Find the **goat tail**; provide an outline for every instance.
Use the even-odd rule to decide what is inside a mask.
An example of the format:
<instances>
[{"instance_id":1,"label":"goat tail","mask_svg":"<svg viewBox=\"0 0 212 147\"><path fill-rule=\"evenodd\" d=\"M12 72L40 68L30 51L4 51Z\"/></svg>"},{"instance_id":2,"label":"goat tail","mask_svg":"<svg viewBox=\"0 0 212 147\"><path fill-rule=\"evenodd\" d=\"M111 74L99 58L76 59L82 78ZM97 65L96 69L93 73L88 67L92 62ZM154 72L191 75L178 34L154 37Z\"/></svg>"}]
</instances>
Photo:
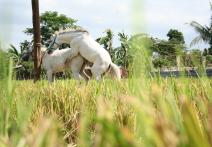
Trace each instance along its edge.
<instances>
[{"instance_id":1,"label":"goat tail","mask_svg":"<svg viewBox=\"0 0 212 147\"><path fill-rule=\"evenodd\" d=\"M121 75L119 67L117 65L113 63L111 63L110 66L109 73L111 77L119 80L121 79Z\"/></svg>"}]
</instances>

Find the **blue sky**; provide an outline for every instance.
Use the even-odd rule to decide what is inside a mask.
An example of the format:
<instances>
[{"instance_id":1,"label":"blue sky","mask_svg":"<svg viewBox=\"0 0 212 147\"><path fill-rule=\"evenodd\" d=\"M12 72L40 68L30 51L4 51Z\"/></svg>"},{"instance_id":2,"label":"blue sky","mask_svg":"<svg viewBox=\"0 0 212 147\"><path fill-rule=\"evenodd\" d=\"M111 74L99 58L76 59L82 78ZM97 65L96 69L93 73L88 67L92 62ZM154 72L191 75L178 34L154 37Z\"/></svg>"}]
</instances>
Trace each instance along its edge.
<instances>
[{"instance_id":1,"label":"blue sky","mask_svg":"<svg viewBox=\"0 0 212 147\"><path fill-rule=\"evenodd\" d=\"M210 13L209 0L144 0L140 7L140 11L136 12L133 11L133 0L40 0L40 13L47 11L57 11L70 17L78 20L77 24L89 30L89 31L94 38L102 36L105 29L110 28L114 31L115 35L119 32L123 31L128 34L132 34L135 33L133 27L133 14L138 14L138 22L144 26L139 32L151 34L151 36L163 39L167 39L166 36L167 32L172 28L177 29L183 32L187 44L189 44L193 38L198 35L185 23L187 23L193 20L200 22L202 24L208 25L210 20ZM0 0L0 37L1 43L4 46L11 43L18 47L19 42L30 38L23 33L24 28L32 26L31 0L19 0L15 1L11 0ZM193 48L203 48L207 45L199 44ZM119 42L115 36L114 46L119 46Z\"/></svg>"}]
</instances>

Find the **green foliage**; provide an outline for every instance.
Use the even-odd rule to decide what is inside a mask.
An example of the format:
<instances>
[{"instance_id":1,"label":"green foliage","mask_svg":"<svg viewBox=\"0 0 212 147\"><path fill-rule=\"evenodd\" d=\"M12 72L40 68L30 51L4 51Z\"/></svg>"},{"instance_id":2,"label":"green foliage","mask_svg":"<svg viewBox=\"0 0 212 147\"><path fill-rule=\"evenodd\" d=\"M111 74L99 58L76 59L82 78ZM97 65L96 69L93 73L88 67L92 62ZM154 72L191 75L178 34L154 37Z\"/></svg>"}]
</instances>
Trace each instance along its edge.
<instances>
[{"instance_id":1,"label":"green foliage","mask_svg":"<svg viewBox=\"0 0 212 147\"><path fill-rule=\"evenodd\" d=\"M25 50L21 50L24 52L21 53L19 53L17 49L12 45L9 46L11 47L7 50L7 54L5 56L10 58L10 60L11 58L14 64L13 77L20 80L27 79L31 79L33 78L34 68L34 64L32 60L26 61L22 60L22 55L23 57L24 53L27 53L23 51ZM27 43L29 42L25 41L22 45L24 49L28 44Z\"/></svg>"},{"instance_id":2,"label":"green foliage","mask_svg":"<svg viewBox=\"0 0 212 147\"><path fill-rule=\"evenodd\" d=\"M194 49L190 51L188 55L190 62L191 63L186 66L194 67L198 67L202 66L202 55L201 51L197 49Z\"/></svg>"},{"instance_id":3,"label":"green foliage","mask_svg":"<svg viewBox=\"0 0 212 147\"><path fill-rule=\"evenodd\" d=\"M28 80L33 78L34 76L34 65L33 61L22 61L22 67L19 68L15 70L16 79L21 80Z\"/></svg>"},{"instance_id":4,"label":"green foliage","mask_svg":"<svg viewBox=\"0 0 212 147\"><path fill-rule=\"evenodd\" d=\"M190 24L190 25L199 35L197 37L192 40L191 45L192 46L200 42L200 41L204 41L204 42L209 44L211 49L212 45L211 32L211 27L207 26L204 26L195 21L192 21Z\"/></svg>"},{"instance_id":5,"label":"green foliage","mask_svg":"<svg viewBox=\"0 0 212 147\"><path fill-rule=\"evenodd\" d=\"M174 29L170 29L167 35L168 38L169 36L169 39L167 40L177 42L184 44L185 43L183 33L178 31L179 30Z\"/></svg>"},{"instance_id":6,"label":"green foliage","mask_svg":"<svg viewBox=\"0 0 212 147\"><path fill-rule=\"evenodd\" d=\"M21 55L17 49L14 47L16 46L10 45L10 47L7 52L8 52L8 57L9 55L10 59L11 57L15 65L20 65L21 63Z\"/></svg>"},{"instance_id":7,"label":"green foliage","mask_svg":"<svg viewBox=\"0 0 212 147\"><path fill-rule=\"evenodd\" d=\"M211 55L212 55L212 48L211 46L208 50L208 54Z\"/></svg>"},{"instance_id":8,"label":"green foliage","mask_svg":"<svg viewBox=\"0 0 212 147\"><path fill-rule=\"evenodd\" d=\"M16 56L20 56L20 54L16 48L15 46L11 45L10 44L10 49L9 47L8 52Z\"/></svg>"},{"instance_id":9,"label":"green foliage","mask_svg":"<svg viewBox=\"0 0 212 147\"><path fill-rule=\"evenodd\" d=\"M203 52L203 56L207 56L208 54L208 50L205 48Z\"/></svg>"},{"instance_id":10,"label":"green foliage","mask_svg":"<svg viewBox=\"0 0 212 147\"><path fill-rule=\"evenodd\" d=\"M112 60L114 63L127 69L132 59L132 57L129 53L128 36L124 33L118 33L119 39L121 43L121 46L116 48L113 48L112 44L113 40L113 36L114 36L113 32L109 29L105 30L106 36L101 37L95 40L99 43L108 51L111 56Z\"/></svg>"},{"instance_id":11,"label":"green foliage","mask_svg":"<svg viewBox=\"0 0 212 147\"><path fill-rule=\"evenodd\" d=\"M167 41L163 40L159 42L154 44L154 50L161 55L168 56L176 57L176 56L181 50L181 48L179 48L179 44L177 42L173 41Z\"/></svg>"},{"instance_id":12,"label":"green foliage","mask_svg":"<svg viewBox=\"0 0 212 147\"><path fill-rule=\"evenodd\" d=\"M184 38L182 33L176 30L171 29L168 33L167 36L169 37L168 41L164 40L154 40L153 38L154 42L153 51L154 51L160 54L161 55L176 57L174 56L181 54L184 50L185 49L184 45L185 41L184 43Z\"/></svg>"},{"instance_id":13,"label":"green foliage","mask_svg":"<svg viewBox=\"0 0 212 147\"><path fill-rule=\"evenodd\" d=\"M177 64L177 60L176 62L177 57L182 55L185 49L185 47L184 42L185 44L184 38L182 32L180 32L177 30L172 29L168 32L167 36L168 37L168 41L164 40L154 39L152 39L154 43L153 44L152 51L158 55L154 57L153 62L153 63L156 68L161 67L159 68L166 66L170 67L171 66L176 66Z\"/></svg>"},{"instance_id":14,"label":"green foliage","mask_svg":"<svg viewBox=\"0 0 212 147\"><path fill-rule=\"evenodd\" d=\"M96 39L96 41L100 43L100 44L104 46L104 47L109 53L113 58L113 52L112 54L113 50L113 46L112 45L113 41L113 37L114 35L111 29L107 29L106 31L105 29L106 36L101 37Z\"/></svg>"},{"instance_id":15,"label":"green foliage","mask_svg":"<svg viewBox=\"0 0 212 147\"><path fill-rule=\"evenodd\" d=\"M202 55L200 54L202 54L200 50L196 49L194 50L192 50L190 54L191 54L191 59L193 63L193 66L201 66L202 64L201 65L202 59Z\"/></svg>"},{"instance_id":16,"label":"green foliage","mask_svg":"<svg viewBox=\"0 0 212 147\"><path fill-rule=\"evenodd\" d=\"M24 41L20 43L20 46L21 54L28 52L29 48L30 42L26 40L24 40Z\"/></svg>"},{"instance_id":17,"label":"green foliage","mask_svg":"<svg viewBox=\"0 0 212 147\"><path fill-rule=\"evenodd\" d=\"M73 19L68 17L67 16L62 14L58 14L58 12L54 12L48 11L42 14L41 14L40 18L41 24L40 23L41 28L41 32L42 44L46 46L50 45L49 44L48 40L49 40L51 36L54 32L60 30L58 29L64 28L62 29L69 27L76 27L75 22L76 24L76 20ZM33 29L31 28L27 28L24 32L29 35L32 35L33 33Z\"/></svg>"},{"instance_id":18,"label":"green foliage","mask_svg":"<svg viewBox=\"0 0 212 147\"><path fill-rule=\"evenodd\" d=\"M207 55L206 58L206 64L209 65L207 64L212 64L212 55Z\"/></svg>"},{"instance_id":19,"label":"green foliage","mask_svg":"<svg viewBox=\"0 0 212 147\"><path fill-rule=\"evenodd\" d=\"M183 45L178 43L179 42L173 41L169 41L161 40L163 41L155 42L153 46L153 50L159 55L155 57L154 58L153 63L156 68L166 66L170 67L172 66L176 66L176 60L177 56L182 54L184 47ZM158 62L160 63L157 63Z\"/></svg>"},{"instance_id":20,"label":"green foliage","mask_svg":"<svg viewBox=\"0 0 212 147\"><path fill-rule=\"evenodd\" d=\"M121 43L121 46L117 48L113 49L113 57L112 55L113 59L112 57L113 62L120 66L121 66L126 69L128 69L129 66L132 61L132 55L129 54L129 44L128 40L129 42L128 36L124 33L118 33L119 39Z\"/></svg>"},{"instance_id":21,"label":"green foliage","mask_svg":"<svg viewBox=\"0 0 212 147\"><path fill-rule=\"evenodd\" d=\"M196 44L200 42L201 41L202 41L209 44L211 46L208 48L212 50L212 36L211 38L212 34L212 17L211 15L210 24L209 26L205 25L201 25L201 24L195 21L190 22L189 24L195 31L198 35L197 37L192 40L191 45L191 46ZM212 11L211 3L210 1L210 6ZM212 55L212 52L208 53L211 55Z\"/></svg>"},{"instance_id":22,"label":"green foliage","mask_svg":"<svg viewBox=\"0 0 212 147\"><path fill-rule=\"evenodd\" d=\"M158 55L160 56L153 57L153 61L152 61L155 68L171 67L172 67L176 65L176 59L175 61L176 56L173 60L173 57L171 56Z\"/></svg>"}]
</instances>

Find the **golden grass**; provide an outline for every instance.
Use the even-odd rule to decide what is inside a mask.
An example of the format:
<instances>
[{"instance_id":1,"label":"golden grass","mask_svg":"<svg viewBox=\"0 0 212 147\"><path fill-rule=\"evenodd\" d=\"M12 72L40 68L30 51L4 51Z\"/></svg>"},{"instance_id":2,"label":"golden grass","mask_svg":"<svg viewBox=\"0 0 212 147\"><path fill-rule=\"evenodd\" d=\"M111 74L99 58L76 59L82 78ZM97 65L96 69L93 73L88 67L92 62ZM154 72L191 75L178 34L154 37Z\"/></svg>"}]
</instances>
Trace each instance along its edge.
<instances>
[{"instance_id":1,"label":"golden grass","mask_svg":"<svg viewBox=\"0 0 212 147\"><path fill-rule=\"evenodd\" d=\"M147 83L140 87L132 87L134 82L141 80L124 80L120 82L105 80L100 82L92 81L87 84L71 80L57 81L51 85L46 81L41 81L35 84L31 81L15 81L13 89L13 105L10 110L10 116L9 121L13 124L9 126L10 134L0 137L0 145L4 146L22 144L25 146L65 146L69 145L76 146L150 146L210 146L212 142L211 127L211 98L212 94L211 87L212 81L206 78L198 79L184 79L186 78L174 79L171 78L167 79L146 79ZM140 90L135 92L133 89Z\"/></svg>"}]
</instances>

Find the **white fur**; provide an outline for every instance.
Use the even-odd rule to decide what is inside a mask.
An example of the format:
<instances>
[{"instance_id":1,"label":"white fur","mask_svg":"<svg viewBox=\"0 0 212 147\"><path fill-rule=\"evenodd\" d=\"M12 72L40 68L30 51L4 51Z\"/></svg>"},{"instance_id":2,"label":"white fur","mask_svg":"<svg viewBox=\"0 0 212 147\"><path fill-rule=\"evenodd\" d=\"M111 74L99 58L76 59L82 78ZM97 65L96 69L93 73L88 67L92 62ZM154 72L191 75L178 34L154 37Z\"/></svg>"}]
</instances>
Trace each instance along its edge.
<instances>
[{"instance_id":1,"label":"white fur","mask_svg":"<svg viewBox=\"0 0 212 147\"><path fill-rule=\"evenodd\" d=\"M70 45L72 49L70 52L70 57L71 59L79 55L79 54L84 58L90 62L94 64L91 68L92 75L95 79L99 80L100 79L102 74L108 71L108 70L110 66L110 70L109 72L112 77L119 79L121 78L120 73L118 66L113 63L112 64L111 58L108 52L98 43L90 36L88 32L80 30L76 30L74 31L70 30L72 31L66 31L59 33L58 33L52 38L50 39L52 40L51 47L56 48L58 43L59 44L66 43L70 43Z\"/></svg>"},{"instance_id":2,"label":"white fur","mask_svg":"<svg viewBox=\"0 0 212 147\"><path fill-rule=\"evenodd\" d=\"M55 73L62 72L66 70L71 70L74 78L79 80L83 79L80 73L83 74L81 71L82 65L83 67L84 59L79 55L75 56L74 58L70 60L71 52L72 54L72 49L70 48L68 48L60 50L55 50L52 54L48 54L45 50L45 48L42 48L41 50L43 55L42 58L42 65L46 71L47 73L48 80L51 82L53 81L53 79L52 75Z\"/></svg>"}]
</instances>

